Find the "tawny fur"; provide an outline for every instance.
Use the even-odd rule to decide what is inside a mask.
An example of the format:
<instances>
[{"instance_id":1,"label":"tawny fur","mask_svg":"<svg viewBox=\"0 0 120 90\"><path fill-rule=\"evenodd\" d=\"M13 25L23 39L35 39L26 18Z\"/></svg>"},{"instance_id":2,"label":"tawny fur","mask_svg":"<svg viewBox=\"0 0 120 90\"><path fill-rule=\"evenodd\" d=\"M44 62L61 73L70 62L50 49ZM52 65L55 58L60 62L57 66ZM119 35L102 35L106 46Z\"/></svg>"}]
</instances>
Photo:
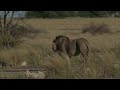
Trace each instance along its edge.
<instances>
[{"instance_id":1,"label":"tawny fur","mask_svg":"<svg viewBox=\"0 0 120 90\"><path fill-rule=\"evenodd\" d=\"M69 57L70 58L73 56L78 56L76 55L82 54L82 56L86 59L88 57L90 49L88 40L84 39L85 38L80 38L72 40L65 36L57 36L53 42L52 47L53 51L55 52L59 52L60 54L63 53L67 53L67 54Z\"/></svg>"}]
</instances>

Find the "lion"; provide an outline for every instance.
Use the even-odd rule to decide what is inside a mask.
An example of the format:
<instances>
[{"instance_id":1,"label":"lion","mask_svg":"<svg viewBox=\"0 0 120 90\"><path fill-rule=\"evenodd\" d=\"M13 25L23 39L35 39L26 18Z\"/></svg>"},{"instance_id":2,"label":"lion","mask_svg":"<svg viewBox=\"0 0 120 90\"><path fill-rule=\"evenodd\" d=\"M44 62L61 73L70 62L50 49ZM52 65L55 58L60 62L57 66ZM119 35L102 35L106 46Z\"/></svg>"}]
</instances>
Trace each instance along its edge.
<instances>
[{"instance_id":1,"label":"lion","mask_svg":"<svg viewBox=\"0 0 120 90\"><path fill-rule=\"evenodd\" d=\"M87 40L83 38L74 39L72 40L65 36L58 36L54 39L56 40L53 40L52 45L52 50L55 52L59 52L60 56L62 53L66 53L68 56L70 58L74 56L76 56L80 54L82 54L82 55L85 60L86 63L87 59L87 58L89 54L90 49L89 48L89 44L88 40Z\"/></svg>"}]
</instances>

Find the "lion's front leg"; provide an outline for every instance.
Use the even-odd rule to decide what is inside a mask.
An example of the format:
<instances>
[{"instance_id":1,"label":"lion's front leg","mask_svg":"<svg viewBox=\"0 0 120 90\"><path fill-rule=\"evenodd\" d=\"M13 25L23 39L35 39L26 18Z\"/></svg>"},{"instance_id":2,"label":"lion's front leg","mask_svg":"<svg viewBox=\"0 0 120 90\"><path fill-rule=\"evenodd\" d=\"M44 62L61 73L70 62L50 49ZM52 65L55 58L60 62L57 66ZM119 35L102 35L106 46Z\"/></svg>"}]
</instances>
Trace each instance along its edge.
<instances>
[{"instance_id":1,"label":"lion's front leg","mask_svg":"<svg viewBox=\"0 0 120 90\"><path fill-rule=\"evenodd\" d=\"M59 54L66 62L68 66L69 70L71 70L71 63L70 58L67 53L63 52L61 53L60 51Z\"/></svg>"}]
</instances>

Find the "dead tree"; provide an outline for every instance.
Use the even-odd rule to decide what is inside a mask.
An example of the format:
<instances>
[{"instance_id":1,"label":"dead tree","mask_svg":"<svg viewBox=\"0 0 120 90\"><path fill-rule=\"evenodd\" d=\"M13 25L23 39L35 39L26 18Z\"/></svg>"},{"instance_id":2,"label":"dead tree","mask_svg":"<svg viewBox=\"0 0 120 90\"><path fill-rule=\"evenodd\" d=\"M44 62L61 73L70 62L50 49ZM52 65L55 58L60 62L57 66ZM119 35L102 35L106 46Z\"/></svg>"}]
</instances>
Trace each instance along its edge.
<instances>
[{"instance_id":1,"label":"dead tree","mask_svg":"<svg viewBox=\"0 0 120 90\"><path fill-rule=\"evenodd\" d=\"M17 17L17 19L14 18L16 12L17 14L17 11L0 11L0 29L2 41L3 46L5 47L9 47L10 45L9 46L10 37L10 33L11 33L10 29L12 29L18 25L18 21L20 20L20 17ZM14 27L13 28L13 26L14 26Z\"/></svg>"}]
</instances>

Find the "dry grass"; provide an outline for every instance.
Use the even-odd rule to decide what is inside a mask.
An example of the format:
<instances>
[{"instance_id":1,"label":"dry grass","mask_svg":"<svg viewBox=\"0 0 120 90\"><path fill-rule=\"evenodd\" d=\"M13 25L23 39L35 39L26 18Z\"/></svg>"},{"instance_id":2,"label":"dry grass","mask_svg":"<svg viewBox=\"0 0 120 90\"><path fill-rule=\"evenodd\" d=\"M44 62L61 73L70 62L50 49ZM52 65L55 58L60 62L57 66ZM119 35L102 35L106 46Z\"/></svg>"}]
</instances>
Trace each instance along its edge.
<instances>
[{"instance_id":1,"label":"dry grass","mask_svg":"<svg viewBox=\"0 0 120 90\"><path fill-rule=\"evenodd\" d=\"M119 57L120 51L120 23L119 25L120 19L118 18L69 18L65 19L32 19L26 20L24 21L32 25L35 29L44 31L48 33L39 33L33 38L22 38L24 39L24 43L23 43L19 46L8 50L4 49L0 50L0 57L4 59L17 65L21 62L18 61L27 61L28 66L34 66L43 67L47 68L48 71L46 79L50 79L48 78L54 79L58 78L59 79L92 79L90 78L97 79L120 78L120 55ZM52 40L58 35L65 35L71 38L71 39L78 38L82 37L88 39L91 45L92 51L90 56L86 65L83 64L81 55L76 57L74 57L70 60L71 62L71 66L67 63L66 59L61 57L53 52L51 49ZM107 33L100 35L98 35L94 36L88 33L82 33L82 28L90 24L92 22L93 22L97 24L104 24L102 23L109 25L112 33Z\"/></svg>"}]
</instances>

